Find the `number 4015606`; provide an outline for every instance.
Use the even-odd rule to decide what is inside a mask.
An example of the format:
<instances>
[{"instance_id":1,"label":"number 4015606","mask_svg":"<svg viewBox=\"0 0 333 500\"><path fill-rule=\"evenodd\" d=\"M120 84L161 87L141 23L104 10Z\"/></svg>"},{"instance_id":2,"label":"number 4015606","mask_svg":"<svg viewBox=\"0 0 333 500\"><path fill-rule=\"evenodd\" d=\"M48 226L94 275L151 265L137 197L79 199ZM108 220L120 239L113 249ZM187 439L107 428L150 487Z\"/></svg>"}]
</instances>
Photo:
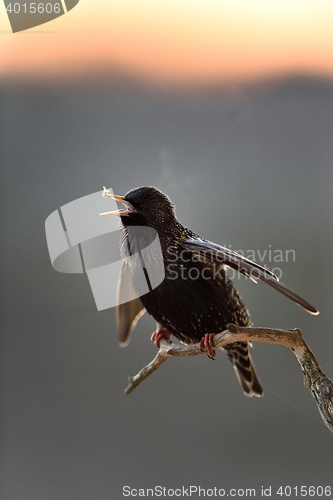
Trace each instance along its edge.
<instances>
[{"instance_id":1,"label":"number 4015606","mask_svg":"<svg viewBox=\"0 0 333 500\"><path fill-rule=\"evenodd\" d=\"M32 2L30 3L25 3L21 5L18 3L9 3L6 8L7 12L17 14L21 13L36 14L41 14L46 13L48 14L55 13L57 14L61 12L61 7L60 3L50 4L52 3L40 3Z\"/></svg>"},{"instance_id":2,"label":"number 4015606","mask_svg":"<svg viewBox=\"0 0 333 500\"><path fill-rule=\"evenodd\" d=\"M283 486L285 487L280 486L276 493L277 495L289 497L293 494L293 497L297 496L310 497L327 497L331 496L332 491L330 486L322 487L324 486L303 486L297 487Z\"/></svg>"}]
</instances>

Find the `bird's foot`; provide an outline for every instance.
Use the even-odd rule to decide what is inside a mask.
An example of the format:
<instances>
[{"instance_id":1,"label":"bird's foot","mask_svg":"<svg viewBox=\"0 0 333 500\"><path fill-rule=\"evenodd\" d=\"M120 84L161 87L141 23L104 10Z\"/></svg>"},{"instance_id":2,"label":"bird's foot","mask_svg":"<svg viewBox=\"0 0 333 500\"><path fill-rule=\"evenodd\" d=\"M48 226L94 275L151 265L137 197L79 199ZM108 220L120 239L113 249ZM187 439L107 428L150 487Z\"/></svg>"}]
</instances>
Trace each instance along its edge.
<instances>
[{"instance_id":1,"label":"bird's foot","mask_svg":"<svg viewBox=\"0 0 333 500\"><path fill-rule=\"evenodd\" d=\"M163 338L168 340L169 341L172 334L168 330L163 328L158 328L151 336L151 341L153 341L155 345L159 348L160 340L163 339Z\"/></svg>"},{"instance_id":2,"label":"bird's foot","mask_svg":"<svg viewBox=\"0 0 333 500\"><path fill-rule=\"evenodd\" d=\"M202 351L206 351L209 358L215 360L216 352L216 351L213 346L213 339L216 334L208 334L207 332L201 340L199 344Z\"/></svg>"}]
</instances>

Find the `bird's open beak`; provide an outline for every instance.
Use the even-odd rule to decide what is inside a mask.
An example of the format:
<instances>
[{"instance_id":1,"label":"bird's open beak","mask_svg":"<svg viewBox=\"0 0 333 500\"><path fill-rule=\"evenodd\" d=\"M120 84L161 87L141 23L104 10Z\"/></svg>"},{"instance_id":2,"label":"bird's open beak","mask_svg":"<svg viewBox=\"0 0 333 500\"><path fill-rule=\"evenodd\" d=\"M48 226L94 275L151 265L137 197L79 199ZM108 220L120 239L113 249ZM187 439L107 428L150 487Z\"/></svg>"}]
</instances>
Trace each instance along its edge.
<instances>
[{"instance_id":1,"label":"bird's open beak","mask_svg":"<svg viewBox=\"0 0 333 500\"><path fill-rule=\"evenodd\" d=\"M117 195L111 195L105 187L102 194L102 195L113 199L124 204L125 205L125 209L120 209L112 211L100 213L99 215L105 216L106 215L126 216L130 213L132 213L136 211L132 204L126 200L122 197Z\"/></svg>"}]
</instances>

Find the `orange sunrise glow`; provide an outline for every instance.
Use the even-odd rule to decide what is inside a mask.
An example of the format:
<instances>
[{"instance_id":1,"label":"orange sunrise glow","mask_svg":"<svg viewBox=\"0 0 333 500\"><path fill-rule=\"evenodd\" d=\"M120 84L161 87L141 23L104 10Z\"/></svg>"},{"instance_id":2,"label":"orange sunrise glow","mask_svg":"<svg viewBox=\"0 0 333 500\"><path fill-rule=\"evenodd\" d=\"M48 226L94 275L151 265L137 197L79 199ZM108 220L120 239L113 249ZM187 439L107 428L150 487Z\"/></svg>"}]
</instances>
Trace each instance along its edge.
<instances>
[{"instance_id":1,"label":"orange sunrise glow","mask_svg":"<svg viewBox=\"0 0 333 500\"><path fill-rule=\"evenodd\" d=\"M0 75L23 74L51 77L105 69L113 66L147 78L160 79L172 82L247 79L261 78L288 72L300 72L327 75L333 75L333 3L318 0L288 1L258 0L208 1L158 2L133 0L128 2L110 1L94 2L87 0L81 2L67 14L48 23L29 30L12 34L4 7L0 11Z\"/></svg>"}]
</instances>

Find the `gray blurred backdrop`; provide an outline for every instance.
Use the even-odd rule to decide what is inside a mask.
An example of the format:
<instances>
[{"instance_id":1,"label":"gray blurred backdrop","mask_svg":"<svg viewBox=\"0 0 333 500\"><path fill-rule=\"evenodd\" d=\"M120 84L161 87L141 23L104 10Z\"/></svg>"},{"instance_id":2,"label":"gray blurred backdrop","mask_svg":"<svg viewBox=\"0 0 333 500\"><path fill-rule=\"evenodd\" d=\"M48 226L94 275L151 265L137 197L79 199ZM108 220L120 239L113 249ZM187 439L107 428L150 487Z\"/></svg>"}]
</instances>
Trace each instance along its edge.
<instances>
[{"instance_id":1,"label":"gray blurred backdrop","mask_svg":"<svg viewBox=\"0 0 333 500\"><path fill-rule=\"evenodd\" d=\"M240 278L236 281L257 326L300 328L326 374L333 378L332 284L333 214L333 81L295 77L245 86L216 86L176 89L154 87L122 75L106 75L98 80L88 78L56 85L9 80L0 84L2 318L1 323L1 462L0 499L11 500L103 500L122 497L122 487L145 488L161 485L170 488L194 485L210 488L258 488L272 486L272 498L278 486L327 485L332 484L333 437L321 420L312 396L303 385L301 372L294 355L282 346L255 344L252 355L266 392L263 399L243 397L230 362L221 352L214 363L205 356L169 360L129 396L124 395L127 379L153 358L157 348L148 340L156 324L150 317L142 317L126 350L118 346L114 309L97 313L86 275L60 274L51 269L43 225L48 215L62 205L107 186L119 195L138 185L155 185L168 194L176 205L179 220L202 236L238 250L295 249L295 262L264 263L282 268L282 281L320 309L320 317L313 317L269 287Z\"/></svg>"}]
</instances>

